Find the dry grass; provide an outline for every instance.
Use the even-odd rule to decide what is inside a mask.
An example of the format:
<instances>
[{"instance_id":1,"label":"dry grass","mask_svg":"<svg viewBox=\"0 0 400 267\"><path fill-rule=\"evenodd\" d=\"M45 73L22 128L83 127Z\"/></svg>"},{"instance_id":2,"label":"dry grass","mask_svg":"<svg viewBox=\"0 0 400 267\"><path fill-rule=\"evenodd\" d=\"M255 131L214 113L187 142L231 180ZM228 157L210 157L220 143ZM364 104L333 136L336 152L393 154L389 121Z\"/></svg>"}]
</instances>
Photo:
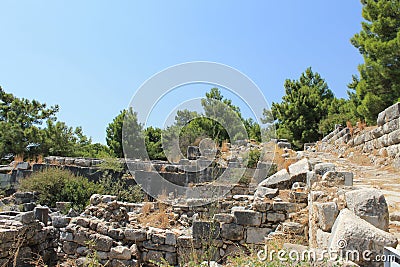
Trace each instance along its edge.
<instances>
[{"instance_id":1,"label":"dry grass","mask_svg":"<svg viewBox=\"0 0 400 267\"><path fill-rule=\"evenodd\" d=\"M164 204L165 203L158 202L158 209L154 210L152 208L152 203L145 203L142 209L142 213L143 215L138 218L139 223L145 226L149 226L154 227L165 229L170 227L171 225L171 220L173 220L173 214L168 205Z\"/></svg>"},{"instance_id":2,"label":"dry grass","mask_svg":"<svg viewBox=\"0 0 400 267\"><path fill-rule=\"evenodd\" d=\"M287 152L283 149L278 148L277 144L276 146L275 144L274 155L274 159L273 161L276 165L277 163L277 169L278 171L284 169L288 170L288 168L289 166L297 161L294 157L296 156L296 153L294 151L290 150L287 151ZM289 158L285 158L281 156L284 154L287 154L286 153L289 153Z\"/></svg>"},{"instance_id":3,"label":"dry grass","mask_svg":"<svg viewBox=\"0 0 400 267\"><path fill-rule=\"evenodd\" d=\"M357 123L357 128L361 131L365 129L366 127L366 123L363 121L359 120Z\"/></svg>"},{"instance_id":4,"label":"dry grass","mask_svg":"<svg viewBox=\"0 0 400 267\"><path fill-rule=\"evenodd\" d=\"M350 121L347 121L346 123L346 127L349 129L350 133L350 134L353 138L354 130L354 129Z\"/></svg>"},{"instance_id":5,"label":"dry grass","mask_svg":"<svg viewBox=\"0 0 400 267\"><path fill-rule=\"evenodd\" d=\"M143 215L149 215L151 211L152 209L153 211L153 203L149 202L145 202L143 206L141 211Z\"/></svg>"},{"instance_id":6,"label":"dry grass","mask_svg":"<svg viewBox=\"0 0 400 267\"><path fill-rule=\"evenodd\" d=\"M221 148L221 152L228 152L229 150L229 148L227 144L227 141L223 141L222 144Z\"/></svg>"}]
</instances>

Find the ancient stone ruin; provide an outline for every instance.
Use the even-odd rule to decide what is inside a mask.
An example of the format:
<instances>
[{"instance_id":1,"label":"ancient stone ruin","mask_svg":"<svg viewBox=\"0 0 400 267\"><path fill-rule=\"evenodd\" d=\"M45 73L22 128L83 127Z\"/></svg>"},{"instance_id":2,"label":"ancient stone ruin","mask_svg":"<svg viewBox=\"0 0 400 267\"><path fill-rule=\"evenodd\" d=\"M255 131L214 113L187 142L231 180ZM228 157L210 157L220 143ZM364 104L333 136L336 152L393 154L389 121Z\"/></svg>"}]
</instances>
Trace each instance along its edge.
<instances>
[{"instance_id":1,"label":"ancient stone ruin","mask_svg":"<svg viewBox=\"0 0 400 267\"><path fill-rule=\"evenodd\" d=\"M1 242L0 247L0 266L35 266L39 260L51 266L84 266L94 261L105 266L156 266L160 264L169 264L161 266L183 266L191 261L224 264L228 257L250 252L249 248L263 245L274 240L284 240L285 247L300 252L311 250L318 252L326 251L347 252L360 251L371 251L370 258L383 254L385 247L397 248L398 240L390 231L389 220L400 221L398 214L389 215L389 209L384 193L377 189L357 185L354 173L340 168L335 163L325 162L318 157L332 143L338 146L345 143L365 151L371 146L381 149L393 150L399 146L396 135L399 130L399 104L384 111L378 120L378 128L351 136L350 129L337 130L318 144L307 144L306 150L298 153L292 151L285 141L277 140L275 145L285 153L280 157L291 163L272 174L270 170L273 162L259 162L256 168L244 174L253 178L246 184L239 182L229 187L223 197L202 205L196 197L181 199L179 195L167 195L162 199L136 203L120 202L112 195L92 195L89 206L80 214L70 211L67 215L61 212L65 203L58 203L57 207L44 207L36 205L36 194L32 192L16 192L12 196L2 199L0 205L4 207L0 215ZM135 176L149 179L158 172L167 181L189 187L204 187L207 191L215 177L230 168L239 169L243 168L242 160L233 160L224 164L215 165L211 160L200 155L195 148L190 148L191 158L178 163L133 161L127 163L134 172ZM55 157L45 159L45 163L26 168L19 180L28 173L45 167L60 166L96 179L98 160ZM341 266L381 266L382 263L373 262L361 257L349 259L341 257ZM317 266L335 266L335 262L325 262L321 264L312 259ZM241 144L230 149L245 149L252 144ZM397 126L392 126L394 120Z\"/></svg>"}]
</instances>

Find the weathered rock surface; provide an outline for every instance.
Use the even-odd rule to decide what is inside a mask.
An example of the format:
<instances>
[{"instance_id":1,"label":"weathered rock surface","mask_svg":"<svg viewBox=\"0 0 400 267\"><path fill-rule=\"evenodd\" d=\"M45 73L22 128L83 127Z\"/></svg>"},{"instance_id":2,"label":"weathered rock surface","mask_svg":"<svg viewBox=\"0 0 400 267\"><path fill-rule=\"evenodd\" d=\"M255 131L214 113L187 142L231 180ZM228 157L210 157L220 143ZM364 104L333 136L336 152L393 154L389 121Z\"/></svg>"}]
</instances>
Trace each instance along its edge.
<instances>
[{"instance_id":1,"label":"weathered rock surface","mask_svg":"<svg viewBox=\"0 0 400 267\"><path fill-rule=\"evenodd\" d=\"M316 214L318 222L318 226L324 231L327 232L331 231L331 230L336 219L339 213L337 205L335 202L328 202L326 203L314 203L315 208L316 210Z\"/></svg>"},{"instance_id":2,"label":"weathered rock surface","mask_svg":"<svg viewBox=\"0 0 400 267\"><path fill-rule=\"evenodd\" d=\"M346 251L358 250L361 256L364 251L370 250L373 255L382 255L384 246L386 246L395 248L398 243L398 239L391 234L375 227L371 224L355 215L353 212L348 209L343 209L340 213L332 229L332 235L329 244L329 248L333 251L339 251L342 249ZM357 263L365 263L365 261L361 258Z\"/></svg>"},{"instance_id":3,"label":"weathered rock surface","mask_svg":"<svg viewBox=\"0 0 400 267\"><path fill-rule=\"evenodd\" d=\"M367 189L362 189L350 191L345 194L347 208L353 212L358 216L363 219L367 221L376 227L387 232L389 224L389 217L388 206L386 200L384 196L379 190L370 188L365 188Z\"/></svg>"}]
</instances>

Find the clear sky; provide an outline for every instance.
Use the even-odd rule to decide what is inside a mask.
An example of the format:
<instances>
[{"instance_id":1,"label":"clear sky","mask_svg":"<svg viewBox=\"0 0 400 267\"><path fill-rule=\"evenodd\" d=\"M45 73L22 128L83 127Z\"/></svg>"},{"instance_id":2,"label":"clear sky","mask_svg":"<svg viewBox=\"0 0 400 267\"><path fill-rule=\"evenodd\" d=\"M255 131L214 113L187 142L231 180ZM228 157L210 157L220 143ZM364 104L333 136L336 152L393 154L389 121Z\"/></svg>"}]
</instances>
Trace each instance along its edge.
<instances>
[{"instance_id":1,"label":"clear sky","mask_svg":"<svg viewBox=\"0 0 400 267\"><path fill-rule=\"evenodd\" d=\"M143 82L156 73L170 66L189 61L209 61L222 63L234 67L248 76L259 86L269 102L279 102L284 94L283 82L287 79L297 79L308 66L321 74L337 97L346 97L347 84L351 81L351 74L357 74L357 65L363 61L360 54L350 43L350 38L361 29L361 3L357 0L345 0L327 1L318 0L240 1L236 0L202 1L104 1L98 0L86 1L19 1L5 0L0 2L0 31L1 35L0 50L0 84L4 90L17 96L41 101L51 105L60 104L58 118L71 126L82 126L85 133L96 142L105 142L105 128L120 111L127 107L133 95ZM207 87L197 93L176 94L172 97L178 104L185 97L201 96L211 87ZM172 110L176 105L169 100L158 108ZM161 122L156 119L152 123L156 125Z\"/></svg>"}]
</instances>

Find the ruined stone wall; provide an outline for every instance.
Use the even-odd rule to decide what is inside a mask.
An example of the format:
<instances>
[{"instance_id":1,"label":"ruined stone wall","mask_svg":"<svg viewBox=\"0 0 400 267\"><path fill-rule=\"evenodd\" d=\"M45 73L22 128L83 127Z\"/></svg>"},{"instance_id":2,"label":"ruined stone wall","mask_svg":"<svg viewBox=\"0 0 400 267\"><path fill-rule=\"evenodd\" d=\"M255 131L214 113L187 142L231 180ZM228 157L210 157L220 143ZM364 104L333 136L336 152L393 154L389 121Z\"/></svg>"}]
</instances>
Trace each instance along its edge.
<instances>
[{"instance_id":1,"label":"ruined stone wall","mask_svg":"<svg viewBox=\"0 0 400 267\"><path fill-rule=\"evenodd\" d=\"M365 153L372 153L377 151L379 155L391 158L400 161L400 102L389 107L380 113L379 113L377 121L377 127L371 130L361 130L355 129L354 134L352 129L346 128L342 129L338 128L333 132L325 137L322 141L322 143L329 143L337 146L346 145L354 148Z\"/></svg>"},{"instance_id":2,"label":"ruined stone wall","mask_svg":"<svg viewBox=\"0 0 400 267\"><path fill-rule=\"evenodd\" d=\"M128 266L136 266L140 263L160 262L164 259L173 266L186 262L196 257L204 257L204 253L210 253L209 259L218 260L225 256L234 254L241 250L246 250L245 245L250 244L263 244L267 235L276 230L279 224L287 219L290 212L298 211L299 207L294 203L274 201L261 203L249 209L244 206L236 206L247 202L238 199L235 206L222 208L212 218L206 220L201 218L203 213L210 214L210 207L186 207L180 206L174 207L174 216L178 222L190 216L191 219L186 227L170 227L166 229L142 226L135 222L135 218L129 218L128 212L140 214L143 210L141 205L133 206L129 204L116 201L114 197L95 195L91 197L91 204L84 213L70 221L59 218L57 220L65 223L55 225L53 219L53 226L59 229L61 250L60 257L85 261L87 253L92 249L96 250L103 265L108 261L112 262L111 266L117 266L122 263ZM90 247L90 240L94 241L93 247Z\"/></svg>"}]
</instances>

